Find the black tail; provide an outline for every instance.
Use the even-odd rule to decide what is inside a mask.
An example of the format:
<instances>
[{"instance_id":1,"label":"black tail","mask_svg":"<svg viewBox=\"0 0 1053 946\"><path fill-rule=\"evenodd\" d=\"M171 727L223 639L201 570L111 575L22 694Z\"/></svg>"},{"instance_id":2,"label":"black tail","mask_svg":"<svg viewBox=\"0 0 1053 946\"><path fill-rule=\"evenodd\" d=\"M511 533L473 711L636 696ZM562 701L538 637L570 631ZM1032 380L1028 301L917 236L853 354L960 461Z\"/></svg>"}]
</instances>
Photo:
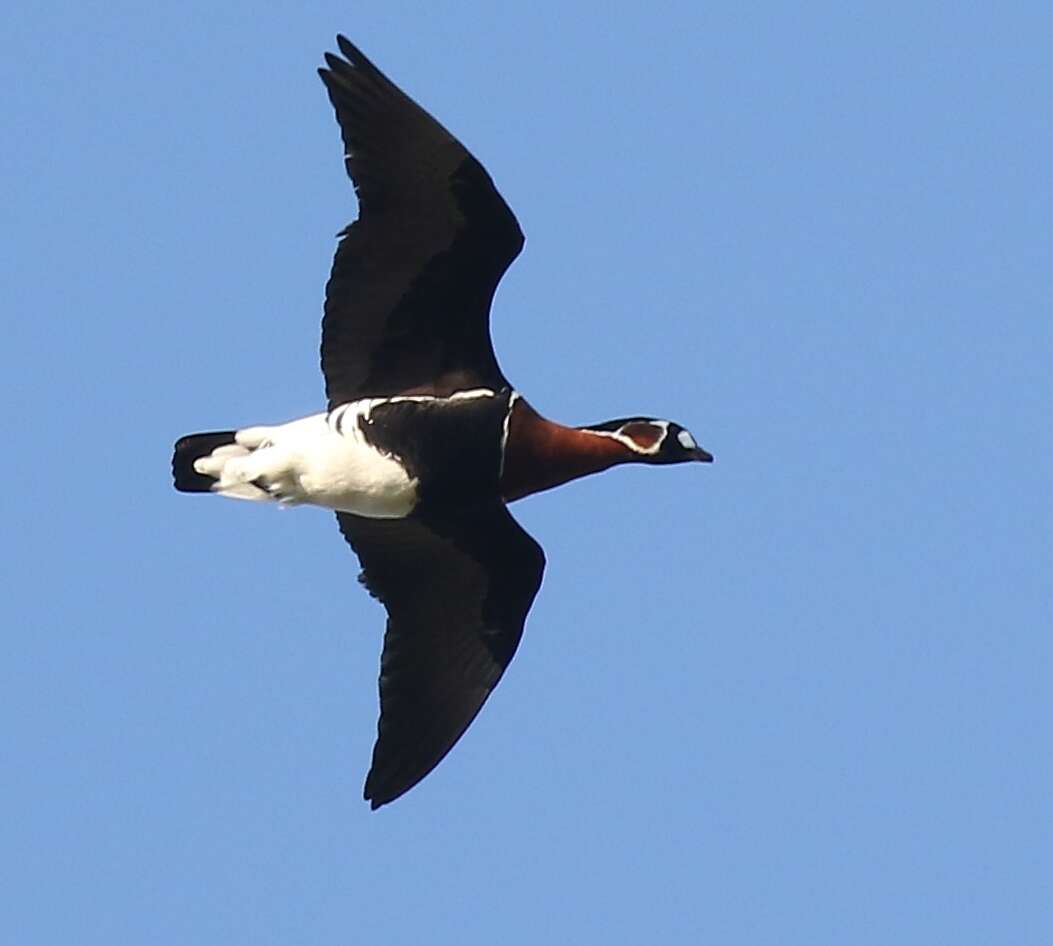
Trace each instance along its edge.
<instances>
[{"instance_id":1,"label":"black tail","mask_svg":"<svg viewBox=\"0 0 1053 946\"><path fill-rule=\"evenodd\" d=\"M209 454L217 447L235 442L235 431L230 431L189 434L181 438L175 444L172 466L175 489L184 492L210 492L213 484L217 482L215 478L198 473L194 469L194 461Z\"/></svg>"}]
</instances>

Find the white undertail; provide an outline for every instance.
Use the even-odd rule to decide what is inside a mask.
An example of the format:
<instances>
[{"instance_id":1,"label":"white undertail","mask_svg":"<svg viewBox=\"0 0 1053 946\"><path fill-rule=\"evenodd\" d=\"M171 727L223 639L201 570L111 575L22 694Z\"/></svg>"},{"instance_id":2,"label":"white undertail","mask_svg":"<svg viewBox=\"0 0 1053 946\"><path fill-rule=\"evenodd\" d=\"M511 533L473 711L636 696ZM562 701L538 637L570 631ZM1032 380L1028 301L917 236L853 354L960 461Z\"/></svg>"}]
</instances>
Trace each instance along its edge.
<instances>
[{"instance_id":1,"label":"white undertail","mask_svg":"<svg viewBox=\"0 0 1053 946\"><path fill-rule=\"evenodd\" d=\"M410 477L398 460L377 450L365 440L359 421L373 408L375 401L357 401L327 413L316 414L276 426L256 426L236 431L235 442L215 448L210 454L193 462L195 472L217 479L211 490L226 497L256 501L276 501L284 506L309 504L374 518L402 518L410 513L418 500L417 480Z\"/></svg>"}]
</instances>

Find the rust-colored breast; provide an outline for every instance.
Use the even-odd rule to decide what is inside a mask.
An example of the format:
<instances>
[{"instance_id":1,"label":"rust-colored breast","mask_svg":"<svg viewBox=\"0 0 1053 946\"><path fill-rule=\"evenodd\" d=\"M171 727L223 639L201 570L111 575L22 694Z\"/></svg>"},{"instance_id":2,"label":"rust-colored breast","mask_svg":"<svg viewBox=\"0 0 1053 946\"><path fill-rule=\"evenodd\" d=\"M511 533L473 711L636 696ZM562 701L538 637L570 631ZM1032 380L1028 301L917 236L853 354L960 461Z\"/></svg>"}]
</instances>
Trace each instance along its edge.
<instances>
[{"instance_id":1,"label":"rust-colored breast","mask_svg":"<svg viewBox=\"0 0 1053 946\"><path fill-rule=\"evenodd\" d=\"M508 502L557 486L572 480L637 458L630 449L614 438L551 422L540 415L520 396L513 404L505 448L501 485L502 498Z\"/></svg>"}]
</instances>

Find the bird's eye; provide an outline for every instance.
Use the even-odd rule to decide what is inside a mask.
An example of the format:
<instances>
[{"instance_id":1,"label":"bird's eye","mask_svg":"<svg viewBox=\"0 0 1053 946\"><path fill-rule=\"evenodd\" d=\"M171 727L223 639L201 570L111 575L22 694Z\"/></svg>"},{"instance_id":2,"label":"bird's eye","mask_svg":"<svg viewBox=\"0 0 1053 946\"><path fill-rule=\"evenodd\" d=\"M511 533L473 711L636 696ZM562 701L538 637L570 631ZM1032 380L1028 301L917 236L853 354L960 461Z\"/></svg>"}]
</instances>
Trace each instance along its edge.
<instances>
[{"instance_id":1,"label":"bird's eye","mask_svg":"<svg viewBox=\"0 0 1053 946\"><path fill-rule=\"evenodd\" d=\"M690 450L695 449L697 445L692 435L686 430L681 430L678 434L678 439L683 448Z\"/></svg>"}]
</instances>

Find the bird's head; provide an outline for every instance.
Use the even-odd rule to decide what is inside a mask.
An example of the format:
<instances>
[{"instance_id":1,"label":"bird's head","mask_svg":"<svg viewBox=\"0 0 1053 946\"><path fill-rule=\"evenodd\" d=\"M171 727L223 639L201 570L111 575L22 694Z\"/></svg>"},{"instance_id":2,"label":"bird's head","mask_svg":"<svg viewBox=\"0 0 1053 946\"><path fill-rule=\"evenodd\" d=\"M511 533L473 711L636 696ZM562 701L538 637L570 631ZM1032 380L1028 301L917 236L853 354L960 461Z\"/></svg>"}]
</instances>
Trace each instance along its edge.
<instances>
[{"instance_id":1,"label":"bird's head","mask_svg":"<svg viewBox=\"0 0 1053 946\"><path fill-rule=\"evenodd\" d=\"M703 462L712 462L713 456L699 445L693 436L684 426L672 421L647 417L631 417L613 420L583 428L592 432L615 438L626 446L640 462L659 464L674 464L692 461Z\"/></svg>"}]
</instances>

